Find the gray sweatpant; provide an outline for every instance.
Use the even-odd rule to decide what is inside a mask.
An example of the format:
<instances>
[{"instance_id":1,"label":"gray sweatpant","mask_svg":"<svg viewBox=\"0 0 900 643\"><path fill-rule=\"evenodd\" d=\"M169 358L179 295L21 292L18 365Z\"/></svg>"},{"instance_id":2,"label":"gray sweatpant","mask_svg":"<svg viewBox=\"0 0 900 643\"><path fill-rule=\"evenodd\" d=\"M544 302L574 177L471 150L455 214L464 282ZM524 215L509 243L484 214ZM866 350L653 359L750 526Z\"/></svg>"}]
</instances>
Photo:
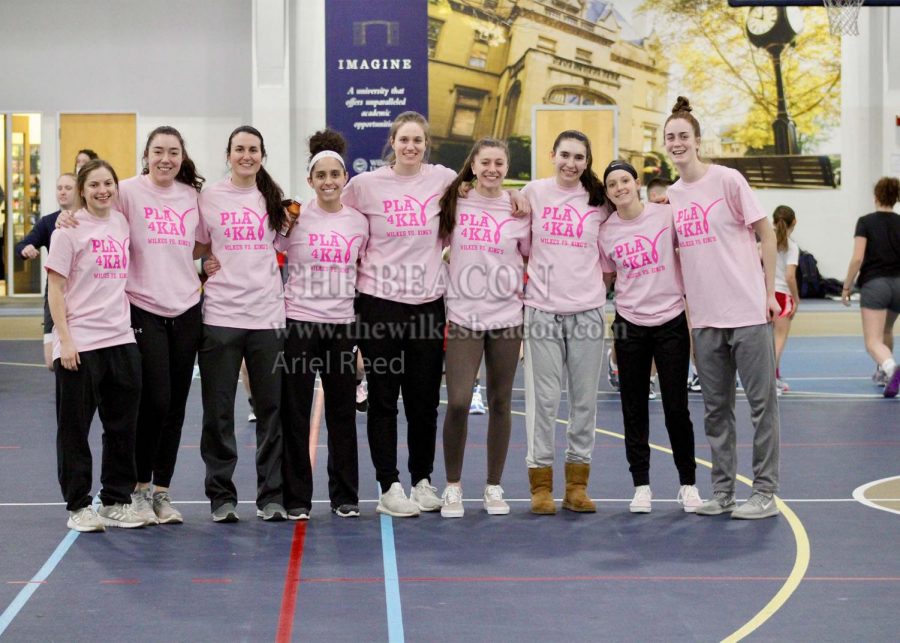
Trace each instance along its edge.
<instances>
[{"instance_id":1,"label":"gray sweatpant","mask_svg":"<svg viewBox=\"0 0 900 643\"><path fill-rule=\"evenodd\" d=\"M526 463L529 468L553 466L555 428L561 394L564 372L568 379L569 421L566 432L567 440L566 462L590 464L594 445L598 386L603 356L604 321L602 307L570 315L556 315L525 306L525 379L527 450Z\"/></svg>"},{"instance_id":2,"label":"gray sweatpant","mask_svg":"<svg viewBox=\"0 0 900 643\"><path fill-rule=\"evenodd\" d=\"M751 421L754 428L752 466L754 475L753 490L769 494L777 493L779 476L779 442L780 424L777 400L773 338L770 324L735 328L696 328L692 330L697 371L700 378L705 408L704 427L712 452L712 470L711 475L713 490L734 494L737 470L735 402L736 392L735 372L739 373L751 411Z\"/></svg>"}]
</instances>

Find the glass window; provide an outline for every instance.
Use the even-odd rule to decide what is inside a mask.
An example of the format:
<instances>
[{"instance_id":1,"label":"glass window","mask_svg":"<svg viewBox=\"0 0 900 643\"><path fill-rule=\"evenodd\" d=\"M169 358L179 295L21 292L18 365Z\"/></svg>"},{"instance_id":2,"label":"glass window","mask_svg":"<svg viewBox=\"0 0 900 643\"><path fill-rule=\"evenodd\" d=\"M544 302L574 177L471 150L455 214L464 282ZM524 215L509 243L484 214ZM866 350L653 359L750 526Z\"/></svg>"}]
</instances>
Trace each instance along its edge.
<instances>
[{"instance_id":1,"label":"glass window","mask_svg":"<svg viewBox=\"0 0 900 643\"><path fill-rule=\"evenodd\" d=\"M434 58L436 47L440 32L445 22L432 18L428 18L428 58Z\"/></svg>"},{"instance_id":2,"label":"glass window","mask_svg":"<svg viewBox=\"0 0 900 643\"><path fill-rule=\"evenodd\" d=\"M483 69L487 66L487 61L489 46L487 43L476 41L473 45L468 64L472 67Z\"/></svg>"},{"instance_id":3,"label":"glass window","mask_svg":"<svg viewBox=\"0 0 900 643\"><path fill-rule=\"evenodd\" d=\"M456 94L457 95L450 135L457 137L474 138L477 121L478 116L481 110L484 94L476 91L458 88Z\"/></svg>"}]
</instances>

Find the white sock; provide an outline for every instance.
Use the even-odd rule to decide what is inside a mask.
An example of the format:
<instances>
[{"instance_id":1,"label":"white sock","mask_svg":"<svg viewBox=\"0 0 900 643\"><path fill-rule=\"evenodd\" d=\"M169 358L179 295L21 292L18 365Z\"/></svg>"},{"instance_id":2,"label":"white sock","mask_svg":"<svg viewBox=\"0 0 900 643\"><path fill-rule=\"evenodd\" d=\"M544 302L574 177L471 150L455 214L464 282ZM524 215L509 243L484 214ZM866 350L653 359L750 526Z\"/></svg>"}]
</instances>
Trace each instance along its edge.
<instances>
[{"instance_id":1,"label":"white sock","mask_svg":"<svg viewBox=\"0 0 900 643\"><path fill-rule=\"evenodd\" d=\"M896 361L892 358L887 358L881 365L882 370L885 372L888 378L892 377L897 367Z\"/></svg>"}]
</instances>

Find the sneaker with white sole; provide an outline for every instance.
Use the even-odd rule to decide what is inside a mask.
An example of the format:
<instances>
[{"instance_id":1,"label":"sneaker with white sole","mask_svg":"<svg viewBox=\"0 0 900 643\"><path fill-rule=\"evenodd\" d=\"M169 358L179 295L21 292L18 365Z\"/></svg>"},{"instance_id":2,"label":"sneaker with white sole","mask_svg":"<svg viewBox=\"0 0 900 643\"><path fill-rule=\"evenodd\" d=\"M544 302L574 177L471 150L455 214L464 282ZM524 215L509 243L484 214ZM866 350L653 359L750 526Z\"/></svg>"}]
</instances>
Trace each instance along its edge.
<instances>
[{"instance_id":1,"label":"sneaker with white sole","mask_svg":"<svg viewBox=\"0 0 900 643\"><path fill-rule=\"evenodd\" d=\"M651 509L652 493L649 485L641 485L635 487L635 491L634 496L629 505L629 511L632 513L650 513Z\"/></svg>"},{"instance_id":2,"label":"sneaker with white sole","mask_svg":"<svg viewBox=\"0 0 900 643\"><path fill-rule=\"evenodd\" d=\"M503 498L503 488L499 485L486 485L483 497L483 504L484 508L489 515L506 515L510 513L510 508L508 504Z\"/></svg>"},{"instance_id":3,"label":"sneaker with white sole","mask_svg":"<svg viewBox=\"0 0 900 643\"><path fill-rule=\"evenodd\" d=\"M412 502L416 504L419 510L423 512L430 512L439 511L442 506L441 498L437 494L437 488L432 486L428 479L423 478L417 482L411 490L409 498Z\"/></svg>"},{"instance_id":4,"label":"sneaker with white sole","mask_svg":"<svg viewBox=\"0 0 900 643\"><path fill-rule=\"evenodd\" d=\"M732 519L762 519L777 516L780 512L773 496L754 491L748 500L733 511L731 515Z\"/></svg>"},{"instance_id":5,"label":"sneaker with white sole","mask_svg":"<svg viewBox=\"0 0 900 643\"><path fill-rule=\"evenodd\" d=\"M702 390L699 377L697 373L693 372L687 383L687 387L690 392L701 392Z\"/></svg>"},{"instance_id":6,"label":"sneaker with white sole","mask_svg":"<svg viewBox=\"0 0 900 643\"><path fill-rule=\"evenodd\" d=\"M248 416L248 422L252 423L257 421L257 417L255 413L255 409L252 396L251 398L248 398L248 402L250 409Z\"/></svg>"},{"instance_id":7,"label":"sneaker with white sole","mask_svg":"<svg viewBox=\"0 0 900 643\"><path fill-rule=\"evenodd\" d=\"M287 519L287 513L282 505L276 502L272 502L266 504L262 509L257 508L256 515L264 521L273 522L283 521Z\"/></svg>"},{"instance_id":8,"label":"sneaker with white sole","mask_svg":"<svg viewBox=\"0 0 900 643\"><path fill-rule=\"evenodd\" d=\"M699 491L695 485L682 485L679 489L676 498L677 502L683 507L684 512L689 513L695 513L699 507L703 504Z\"/></svg>"},{"instance_id":9,"label":"sneaker with white sole","mask_svg":"<svg viewBox=\"0 0 900 643\"><path fill-rule=\"evenodd\" d=\"M360 516L359 508L357 504L346 503L332 508L332 512L339 517L343 518L358 517Z\"/></svg>"},{"instance_id":10,"label":"sneaker with white sole","mask_svg":"<svg viewBox=\"0 0 900 643\"><path fill-rule=\"evenodd\" d=\"M419 507L413 501L408 498L399 482L394 482L387 491L381 494L376 508L376 512L395 517L411 517L418 516L420 512Z\"/></svg>"},{"instance_id":11,"label":"sneaker with white sole","mask_svg":"<svg viewBox=\"0 0 900 643\"><path fill-rule=\"evenodd\" d=\"M480 386L476 385L473 389L469 412L472 415L484 415L486 412L486 408L483 401L480 389Z\"/></svg>"},{"instance_id":12,"label":"sneaker with white sole","mask_svg":"<svg viewBox=\"0 0 900 643\"><path fill-rule=\"evenodd\" d=\"M657 387L657 383L656 378L651 378L649 383L648 392L648 400L656 400L658 397Z\"/></svg>"},{"instance_id":13,"label":"sneaker with white sole","mask_svg":"<svg viewBox=\"0 0 900 643\"><path fill-rule=\"evenodd\" d=\"M311 509L304 507L298 507L298 508L287 509L287 519L294 521L304 521L309 520Z\"/></svg>"},{"instance_id":14,"label":"sneaker with white sole","mask_svg":"<svg viewBox=\"0 0 900 643\"><path fill-rule=\"evenodd\" d=\"M368 399L367 380L361 380L356 388L356 408L357 412L364 413L368 411Z\"/></svg>"},{"instance_id":15,"label":"sneaker with white sole","mask_svg":"<svg viewBox=\"0 0 900 643\"><path fill-rule=\"evenodd\" d=\"M105 532L105 527L91 506L87 506L75 511L70 511L67 523L67 527L79 532Z\"/></svg>"},{"instance_id":16,"label":"sneaker with white sole","mask_svg":"<svg viewBox=\"0 0 900 643\"><path fill-rule=\"evenodd\" d=\"M618 391L620 386L619 381L619 374L617 366L613 363L612 356L612 349L607 350L607 373L609 386L614 390Z\"/></svg>"},{"instance_id":17,"label":"sneaker with white sole","mask_svg":"<svg viewBox=\"0 0 900 643\"><path fill-rule=\"evenodd\" d=\"M711 499L706 501L696 508L694 512L696 515L711 516L734 511L736 506L733 494L721 491L716 491Z\"/></svg>"},{"instance_id":18,"label":"sneaker with white sole","mask_svg":"<svg viewBox=\"0 0 900 643\"><path fill-rule=\"evenodd\" d=\"M155 491L152 496L152 508L157 517L160 524L179 524L183 523L183 516L172 504L170 494L166 491Z\"/></svg>"},{"instance_id":19,"label":"sneaker with white sole","mask_svg":"<svg viewBox=\"0 0 900 643\"><path fill-rule=\"evenodd\" d=\"M219 523L232 523L240 521L237 513L235 504L230 502L226 502L214 510L211 515L213 521Z\"/></svg>"},{"instance_id":20,"label":"sneaker with white sole","mask_svg":"<svg viewBox=\"0 0 900 643\"><path fill-rule=\"evenodd\" d=\"M872 381L874 385L884 388L888 382L888 378L887 375L880 365L878 365L875 372L872 376Z\"/></svg>"},{"instance_id":21,"label":"sneaker with white sole","mask_svg":"<svg viewBox=\"0 0 900 643\"><path fill-rule=\"evenodd\" d=\"M153 509L151 496L149 488L134 491L131 495L131 505L135 513L143 519L146 526L159 525L159 520Z\"/></svg>"},{"instance_id":22,"label":"sneaker with white sole","mask_svg":"<svg viewBox=\"0 0 900 643\"><path fill-rule=\"evenodd\" d=\"M137 513L131 503L116 503L111 505L103 505L96 511L101 522L106 526L124 528L140 528L146 525L144 518Z\"/></svg>"},{"instance_id":23,"label":"sneaker with white sole","mask_svg":"<svg viewBox=\"0 0 900 643\"><path fill-rule=\"evenodd\" d=\"M458 484L448 484L442 495L442 499L441 516L445 518L460 518L464 516L464 509L462 497L462 487Z\"/></svg>"}]
</instances>

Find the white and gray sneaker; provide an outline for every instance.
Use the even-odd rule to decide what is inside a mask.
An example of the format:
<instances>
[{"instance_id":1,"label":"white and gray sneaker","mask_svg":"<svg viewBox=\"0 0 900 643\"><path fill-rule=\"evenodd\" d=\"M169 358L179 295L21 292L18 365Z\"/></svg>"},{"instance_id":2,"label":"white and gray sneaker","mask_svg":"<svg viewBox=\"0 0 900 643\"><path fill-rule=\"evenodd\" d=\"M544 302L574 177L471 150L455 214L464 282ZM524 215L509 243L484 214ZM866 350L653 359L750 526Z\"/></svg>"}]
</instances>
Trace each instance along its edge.
<instances>
[{"instance_id":1,"label":"white and gray sneaker","mask_svg":"<svg viewBox=\"0 0 900 643\"><path fill-rule=\"evenodd\" d=\"M703 504L699 491L695 485L682 485L678 491L676 499L679 504L682 505L684 512L691 513L695 513L699 507Z\"/></svg>"},{"instance_id":2,"label":"white and gray sneaker","mask_svg":"<svg viewBox=\"0 0 900 643\"><path fill-rule=\"evenodd\" d=\"M733 494L722 491L715 491L712 498L697 507L693 513L697 515L711 516L726 513L733 512L736 506Z\"/></svg>"},{"instance_id":3,"label":"white and gray sneaker","mask_svg":"<svg viewBox=\"0 0 900 643\"><path fill-rule=\"evenodd\" d=\"M510 513L510 508L508 504L503 498L504 491L500 485L486 485L483 497L483 504L484 508L489 515L506 515Z\"/></svg>"},{"instance_id":4,"label":"white and gray sneaker","mask_svg":"<svg viewBox=\"0 0 900 643\"><path fill-rule=\"evenodd\" d=\"M464 516L464 509L462 497L462 489L460 484L448 484L442 495L442 499L441 516L445 518L460 518Z\"/></svg>"},{"instance_id":5,"label":"white and gray sneaker","mask_svg":"<svg viewBox=\"0 0 900 643\"><path fill-rule=\"evenodd\" d=\"M408 498L399 482L394 482L386 492L382 493L377 504L376 511L394 517L411 517L418 516L420 512L419 507L413 501Z\"/></svg>"},{"instance_id":6,"label":"white and gray sneaker","mask_svg":"<svg viewBox=\"0 0 900 643\"><path fill-rule=\"evenodd\" d=\"M159 520L153 508L152 501L149 488L134 491L131 495L131 505L135 513L143 519L145 525L150 526L159 524Z\"/></svg>"},{"instance_id":7,"label":"white and gray sneaker","mask_svg":"<svg viewBox=\"0 0 900 643\"><path fill-rule=\"evenodd\" d=\"M105 526L124 528L140 528L146 525L145 519L135 511L133 504L116 503L111 505L102 505L97 511L99 519Z\"/></svg>"},{"instance_id":8,"label":"white and gray sneaker","mask_svg":"<svg viewBox=\"0 0 900 643\"><path fill-rule=\"evenodd\" d=\"M105 527L103 523L99 518L92 507L90 505L75 511L70 511L67 523L67 527L79 532L105 532Z\"/></svg>"},{"instance_id":9,"label":"white and gray sneaker","mask_svg":"<svg viewBox=\"0 0 900 643\"><path fill-rule=\"evenodd\" d=\"M635 492L632 500L629 506L629 511L632 513L650 513L652 508L652 493L649 485L640 485L635 487Z\"/></svg>"},{"instance_id":10,"label":"white and gray sneaker","mask_svg":"<svg viewBox=\"0 0 900 643\"><path fill-rule=\"evenodd\" d=\"M441 499L437 494L437 488L431 485L428 479L424 478L417 482L411 490L409 497L411 501L415 503L420 511L425 512L430 512L439 511L443 505Z\"/></svg>"},{"instance_id":11,"label":"white and gray sneaker","mask_svg":"<svg viewBox=\"0 0 900 643\"><path fill-rule=\"evenodd\" d=\"M168 491L155 491L152 496L152 506L160 524L179 524L183 523L183 518L181 513L172 505L171 498Z\"/></svg>"},{"instance_id":12,"label":"white and gray sneaker","mask_svg":"<svg viewBox=\"0 0 900 643\"><path fill-rule=\"evenodd\" d=\"M773 496L762 493L763 492L754 491L746 502L735 509L732 513L732 519L761 519L777 516L780 512Z\"/></svg>"}]
</instances>

